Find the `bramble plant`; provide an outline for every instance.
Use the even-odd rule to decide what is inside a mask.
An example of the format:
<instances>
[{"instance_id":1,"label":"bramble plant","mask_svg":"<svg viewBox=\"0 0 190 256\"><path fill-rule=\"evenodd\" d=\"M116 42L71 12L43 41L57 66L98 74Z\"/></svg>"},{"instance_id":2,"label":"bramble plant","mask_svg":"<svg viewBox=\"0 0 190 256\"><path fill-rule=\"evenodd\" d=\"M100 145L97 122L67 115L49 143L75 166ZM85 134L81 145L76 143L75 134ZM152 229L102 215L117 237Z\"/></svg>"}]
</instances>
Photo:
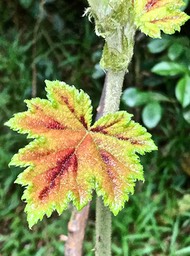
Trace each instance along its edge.
<instances>
[{"instance_id":1,"label":"bramble plant","mask_svg":"<svg viewBox=\"0 0 190 256\"><path fill-rule=\"evenodd\" d=\"M134 192L135 180L143 180L143 171L137 154L141 155L157 148L145 128L131 120L131 115L123 111L118 111L124 76L133 55L135 31L139 29L150 37L157 38L161 37L161 31L170 34L180 30L180 26L190 18L180 9L185 3L181 0L138 0L124 1L104 0L100 1L94 0L88 0L90 6L85 13L89 15L89 19L93 18L95 22L96 34L105 38L105 45L100 63L103 69L107 71L106 80L101 102L99 107L98 120L91 126L92 112L91 102L87 94L59 81L46 81L47 101L37 98L26 101L29 111L17 114L5 124L20 133L27 133L29 138L35 139L18 152L13 158L10 164L27 168L24 172L19 175L16 182L26 187L23 197L27 204L25 209L30 228L46 214L49 217L55 209L60 214L68 207L68 203L72 201L74 206L79 210L86 206L92 199L92 191L95 190L98 196L97 200L96 225L97 234L96 245L96 256L111 255L111 211L116 215L123 208L129 194Z\"/></svg>"}]
</instances>

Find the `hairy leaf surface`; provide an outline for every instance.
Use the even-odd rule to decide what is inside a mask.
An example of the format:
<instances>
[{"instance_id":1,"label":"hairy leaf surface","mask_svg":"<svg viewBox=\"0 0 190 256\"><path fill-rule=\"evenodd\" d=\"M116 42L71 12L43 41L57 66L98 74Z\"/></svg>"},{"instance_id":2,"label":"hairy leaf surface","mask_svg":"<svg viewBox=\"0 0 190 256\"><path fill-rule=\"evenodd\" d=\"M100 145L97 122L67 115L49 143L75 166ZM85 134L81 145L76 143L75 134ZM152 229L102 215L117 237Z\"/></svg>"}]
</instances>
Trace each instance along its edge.
<instances>
[{"instance_id":1,"label":"hairy leaf surface","mask_svg":"<svg viewBox=\"0 0 190 256\"><path fill-rule=\"evenodd\" d=\"M28 134L28 138L35 138L26 147L20 150L12 159L11 164L17 166L26 167L25 171L18 176L16 182L26 187L23 197L27 204L25 209L28 216L29 227L33 226L37 221L42 219L44 215L50 216L55 209L60 214L68 207L68 203L72 201L75 207L79 210L83 208L92 198L92 191L96 190L97 194L102 197L104 202L115 215L122 209L129 193L133 193L136 180L143 180L143 171L137 154L142 154L156 149L150 135L143 127L131 120L131 115L123 111L118 112L104 116L91 127L92 111L91 102L87 94L72 87L62 82L56 81L52 82L46 81L47 87L46 86L48 100L44 100L37 98L26 101L28 108L26 112L19 113L7 122L7 125L20 133Z\"/></svg>"},{"instance_id":2,"label":"hairy leaf surface","mask_svg":"<svg viewBox=\"0 0 190 256\"><path fill-rule=\"evenodd\" d=\"M144 0L138 1L140 0L134 0L135 22L136 26L143 32L151 37L156 38L160 38L161 34L161 29L164 33L168 34L172 34L176 32L174 31L180 31L180 26L184 24L189 18L190 17L179 9L183 6L184 6L184 1L182 0Z\"/></svg>"}]
</instances>

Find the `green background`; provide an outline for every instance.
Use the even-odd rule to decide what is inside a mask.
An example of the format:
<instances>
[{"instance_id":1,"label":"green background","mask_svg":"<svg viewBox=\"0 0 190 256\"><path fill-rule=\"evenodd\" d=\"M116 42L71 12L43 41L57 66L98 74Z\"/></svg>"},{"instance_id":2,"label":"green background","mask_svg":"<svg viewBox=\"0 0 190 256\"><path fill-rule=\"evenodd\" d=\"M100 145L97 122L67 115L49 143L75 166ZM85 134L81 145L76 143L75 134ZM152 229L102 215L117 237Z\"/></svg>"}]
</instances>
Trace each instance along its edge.
<instances>
[{"instance_id":1,"label":"green background","mask_svg":"<svg viewBox=\"0 0 190 256\"><path fill-rule=\"evenodd\" d=\"M69 219L71 208L59 217L55 212L50 219L45 218L29 231L24 210L24 204L21 199L23 188L13 182L22 169L7 166L13 154L21 147L27 144L26 136L11 131L3 125L14 113L25 110L24 99L29 99L33 96L45 97L44 80L62 80L69 84L74 84L77 88L81 88L90 95L95 110L98 105L104 80L104 73L99 66L99 62L103 45L103 40L94 34L94 24L89 22L87 17L81 17L87 5L86 1L78 0L71 1L61 0L56 1L52 0L41 1L33 0L25 0L13 1L0 1L0 152L0 256L37 256L64 255L64 243L62 239L67 233L67 223ZM158 256L190 255L190 136L190 32L189 28L190 22L182 27L181 32L171 36L165 36L160 40L153 40L137 31L136 38L135 53L124 83L124 90L120 108L134 114L134 119L146 126L148 130L152 133L159 150L142 158L146 179L145 184L138 182L135 193L117 217L113 217L112 255L137 256L149 255ZM95 205L93 200L84 245L84 255L94 255L95 221ZM186 12L189 13L190 6L186 0L187 4Z\"/></svg>"}]
</instances>

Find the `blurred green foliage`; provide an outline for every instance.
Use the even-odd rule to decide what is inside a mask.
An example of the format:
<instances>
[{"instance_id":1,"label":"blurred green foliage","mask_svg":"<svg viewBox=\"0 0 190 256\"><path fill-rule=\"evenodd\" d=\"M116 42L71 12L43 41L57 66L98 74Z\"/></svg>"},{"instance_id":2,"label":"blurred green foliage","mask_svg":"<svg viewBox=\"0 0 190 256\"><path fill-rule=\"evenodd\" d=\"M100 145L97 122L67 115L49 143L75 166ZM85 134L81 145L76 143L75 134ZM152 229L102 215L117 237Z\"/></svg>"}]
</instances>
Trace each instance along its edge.
<instances>
[{"instance_id":1,"label":"blurred green foliage","mask_svg":"<svg viewBox=\"0 0 190 256\"><path fill-rule=\"evenodd\" d=\"M145 80L145 85L149 85L155 87L159 85L163 84L167 82L171 83L172 81L174 84L173 89L171 88L172 93L175 92L175 97L167 92L167 93L163 94L163 90L159 92L155 91L147 91L143 91L136 87L131 87L125 90L123 96L123 100L128 107L133 107L144 106L142 113L142 119L145 125L149 128L153 128L157 126L161 120L162 114L161 102L170 103L175 103L176 99L180 103L183 109L183 116L186 121L190 124L190 118L189 120L188 115L190 108L190 41L189 37L181 36L163 36L163 39L155 39L150 41L147 46L150 53L155 54L155 56L159 56L159 59L156 64L152 67L151 71L155 74L159 75L161 77L154 77L154 81L148 81L148 84L146 84L147 80ZM162 80L159 78L162 77Z\"/></svg>"},{"instance_id":2,"label":"blurred green foliage","mask_svg":"<svg viewBox=\"0 0 190 256\"><path fill-rule=\"evenodd\" d=\"M47 0L43 1L33 0L25 0L13 1L0 1L0 13L1 17L0 28L0 161L0 255L4 256L57 255L63 255L64 247L63 234L67 235L67 224L70 214L68 210L59 217L55 214L49 219L45 219L29 230L26 221L26 216L24 212L24 204L21 200L22 188L13 183L21 169L7 167L11 157L18 149L26 144L26 138L11 131L3 125L14 113L25 110L24 99L37 96L45 97L44 79L59 79L83 89L91 96L95 108L97 107L101 92L105 73L99 67L99 62L103 41L95 36L93 25L87 19L81 17L87 4L85 0L81 0L69 2L65 0ZM121 108L133 113L136 120L144 123L151 132L159 148L158 152L143 158L146 180L145 184L139 183L136 190L126 207L118 216L113 218L113 255L136 256L150 255L157 256L190 255L190 209L189 205L190 199L190 168L190 78L189 21L182 29L181 33L173 36L165 36L160 40L150 40L138 32L136 36L135 54L125 81L125 90L122 97ZM94 211L95 207L93 201L84 246L84 255L94 255Z\"/></svg>"}]
</instances>

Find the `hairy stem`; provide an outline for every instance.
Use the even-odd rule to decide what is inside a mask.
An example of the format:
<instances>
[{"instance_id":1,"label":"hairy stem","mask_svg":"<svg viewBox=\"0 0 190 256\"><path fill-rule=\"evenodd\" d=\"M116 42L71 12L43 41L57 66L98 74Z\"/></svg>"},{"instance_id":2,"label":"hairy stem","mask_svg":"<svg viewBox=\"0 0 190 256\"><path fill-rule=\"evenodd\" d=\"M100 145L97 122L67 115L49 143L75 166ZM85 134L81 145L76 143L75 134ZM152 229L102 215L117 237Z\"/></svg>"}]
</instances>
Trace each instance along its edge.
<instances>
[{"instance_id":1,"label":"hairy stem","mask_svg":"<svg viewBox=\"0 0 190 256\"><path fill-rule=\"evenodd\" d=\"M95 251L96 256L110 256L111 254L111 214L110 210L106 207L105 207L103 203L102 198L97 197L96 206L96 249L95 247L96 253ZM101 99L100 109L98 111L98 115L97 113L98 118L105 114L117 111L119 108L120 100L125 72L126 71L124 71L117 73L114 72L110 70L107 73L103 91L103 96Z\"/></svg>"},{"instance_id":2,"label":"hairy stem","mask_svg":"<svg viewBox=\"0 0 190 256\"><path fill-rule=\"evenodd\" d=\"M98 197L97 196L96 205L96 249L95 247L96 252L95 255L98 256L110 256L111 254L111 213L109 209L110 208L105 207L103 203L102 198Z\"/></svg>"},{"instance_id":3,"label":"hairy stem","mask_svg":"<svg viewBox=\"0 0 190 256\"><path fill-rule=\"evenodd\" d=\"M117 72L117 73L110 70L107 73L106 77L105 88L105 95L103 107L103 115L110 113L115 112L119 110L120 100L121 95L122 91L123 83L125 72L126 71Z\"/></svg>"}]
</instances>

